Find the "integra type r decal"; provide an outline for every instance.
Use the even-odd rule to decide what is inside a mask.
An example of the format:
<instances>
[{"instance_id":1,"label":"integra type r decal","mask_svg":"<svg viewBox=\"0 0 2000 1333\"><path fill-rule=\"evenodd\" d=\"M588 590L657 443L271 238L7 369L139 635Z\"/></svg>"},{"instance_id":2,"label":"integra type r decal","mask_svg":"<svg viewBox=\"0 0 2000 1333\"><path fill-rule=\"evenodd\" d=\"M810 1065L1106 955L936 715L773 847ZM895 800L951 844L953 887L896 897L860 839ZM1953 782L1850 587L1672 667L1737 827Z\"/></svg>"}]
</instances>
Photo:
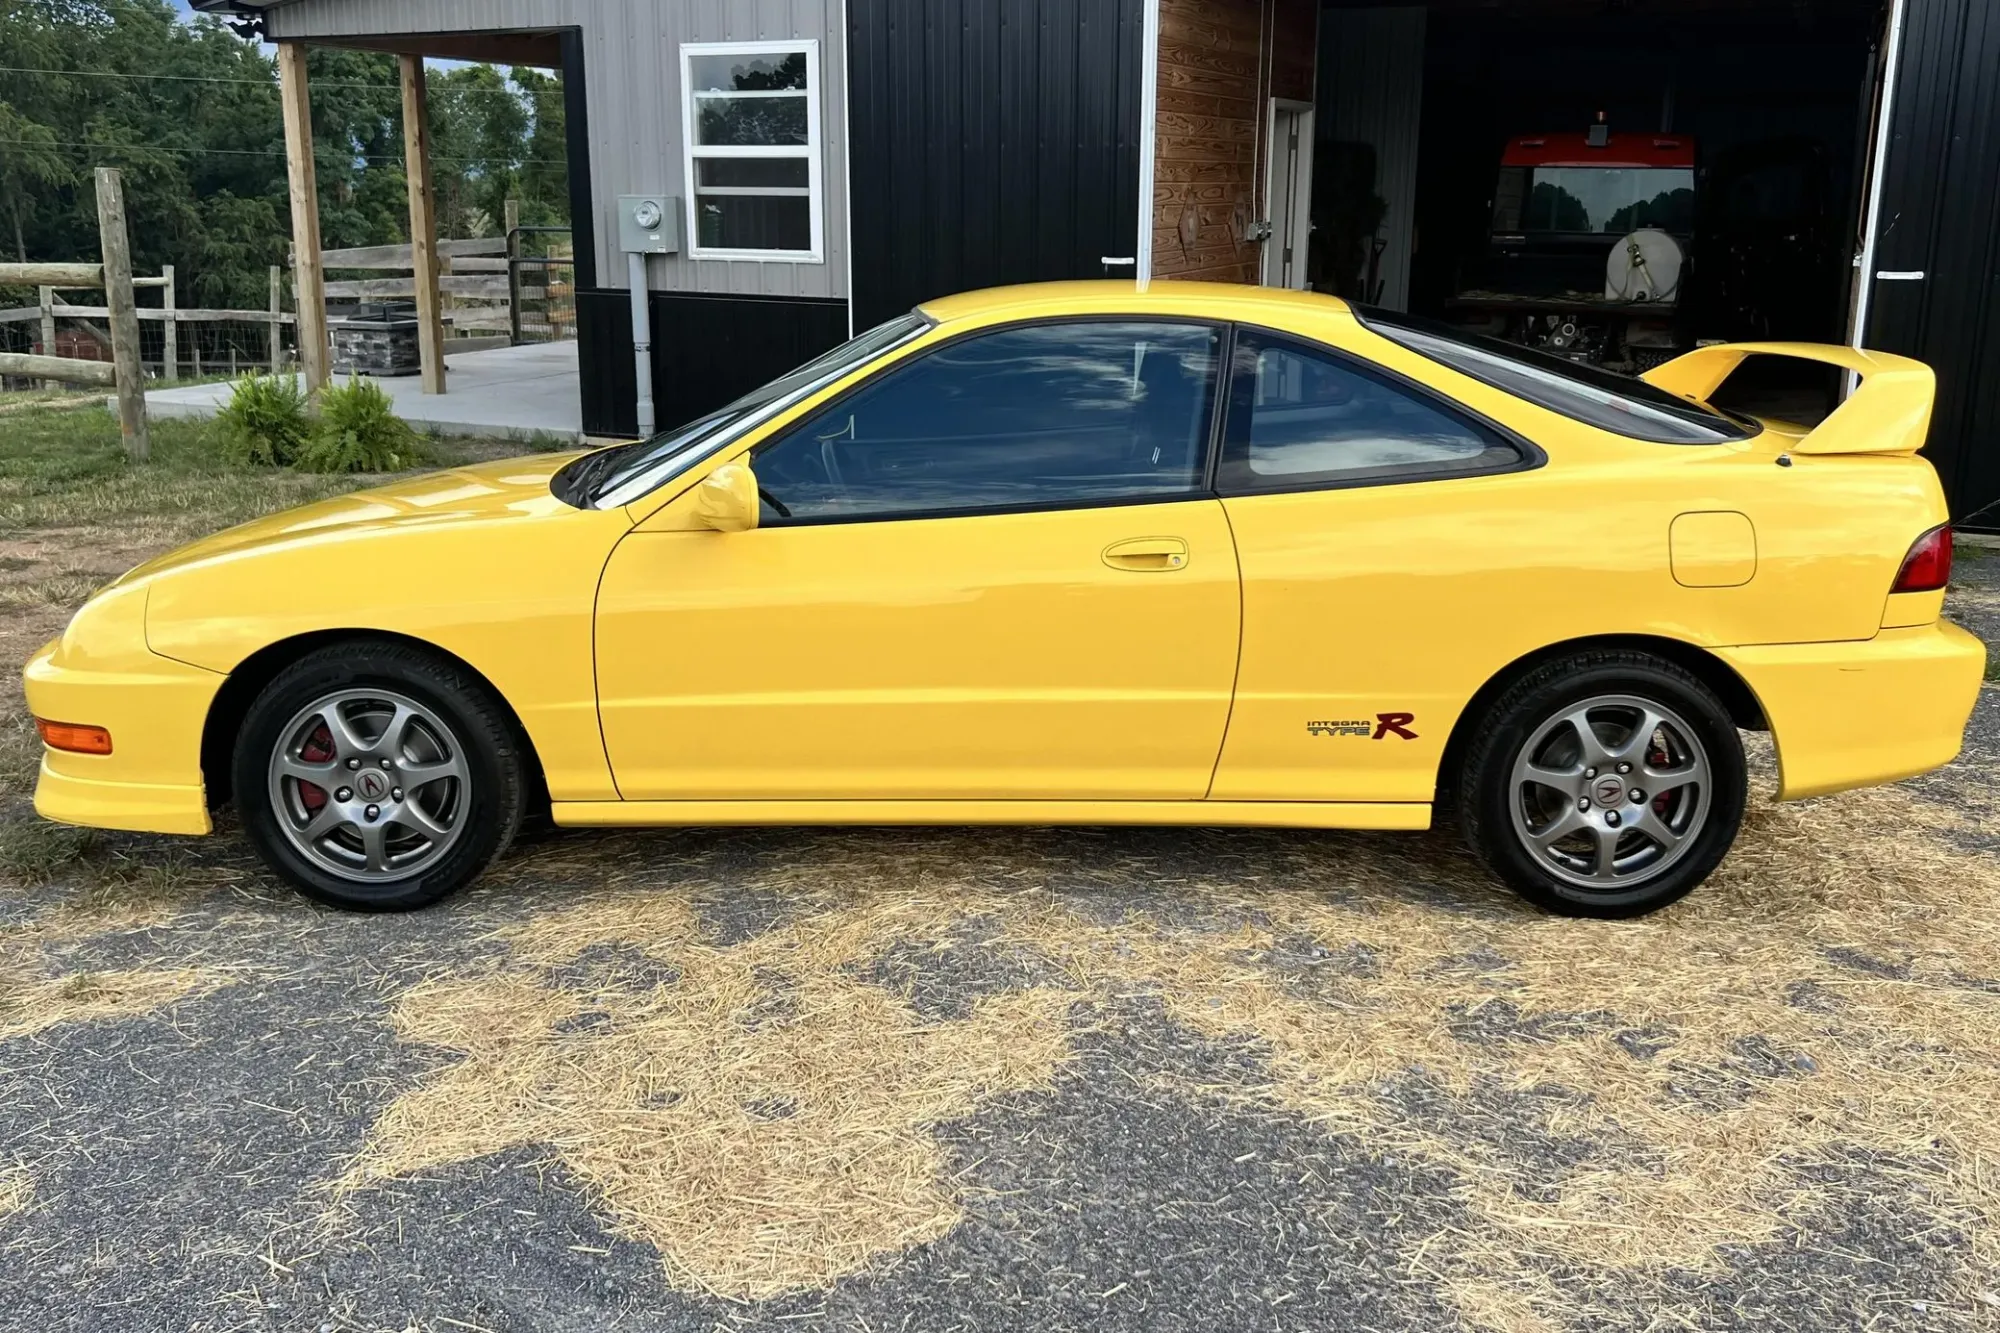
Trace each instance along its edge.
<instances>
[{"instance_id":1,"label":"integra type r decal","mask_svg":"<svg viewBox=\"0 0 2000 1333\"><path fill-rule=\"evenodd\" d=\"M1315 736L1370 738L1379 741L1392 735L1404 740L1416 740L1419 736L1410 728L1415 720L1414 714L1403 712L1379 713L1373 722L1358 720L1330 720L1308 721L1307 726L1308 734Z\"/></svg>"}]
</instances>

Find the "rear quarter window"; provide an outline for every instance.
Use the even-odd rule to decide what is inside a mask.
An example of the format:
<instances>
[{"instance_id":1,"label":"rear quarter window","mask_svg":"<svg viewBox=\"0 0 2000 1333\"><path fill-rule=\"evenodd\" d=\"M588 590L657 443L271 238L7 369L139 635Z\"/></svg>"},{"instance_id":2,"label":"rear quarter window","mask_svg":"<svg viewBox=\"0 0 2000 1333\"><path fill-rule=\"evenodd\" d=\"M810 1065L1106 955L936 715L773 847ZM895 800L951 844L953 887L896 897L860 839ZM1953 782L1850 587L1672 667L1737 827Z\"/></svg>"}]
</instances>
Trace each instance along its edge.
<instances>
[{"instance_id":1,"label":"rear quarter window","mask_svg":"<svg viewBox=\"0 0 2000 1333\"><path fill-rule=\"evenodd\" d=\"M1648 383L1499 340L1470 334L1435 322L1364 307L1354 307L1357 320L1370 331L1485 384L1576 421L1632 439L1663 444L1696 445L1728 443L1750 438L1759 432L1756 426L1663 391Z\"/></svg>"}]
</instances>

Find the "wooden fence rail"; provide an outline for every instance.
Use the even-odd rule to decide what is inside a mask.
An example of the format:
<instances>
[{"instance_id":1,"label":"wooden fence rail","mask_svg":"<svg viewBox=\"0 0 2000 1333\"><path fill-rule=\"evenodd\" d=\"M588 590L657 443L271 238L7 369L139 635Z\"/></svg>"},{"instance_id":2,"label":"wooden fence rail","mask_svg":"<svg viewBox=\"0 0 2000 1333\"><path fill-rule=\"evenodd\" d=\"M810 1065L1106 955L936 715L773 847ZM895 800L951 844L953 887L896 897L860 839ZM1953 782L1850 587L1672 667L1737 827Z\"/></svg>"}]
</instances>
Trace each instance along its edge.
<instances>
[{"instance_id":1,"label":"wooden fence rail","mask_svg":"<svg viewBox=\"0 0 2000 1333\"><path fill-rule=\"evenodd\" d=\"M101 256L99 263L0 263L0 283L36 286L43 290L34 316L50 328L54 288L102 288L107 295L103 314L109 324L113 358L112 364L51 356L0 355L0 373L28 374L48 381L108 385L116 389L121 430L129 458L143 462L150 452L139 329L121 173L115 167L94 170Z\"/></svg>"},{"instance_id":2,"label":"wooden fence rail","mask_svg":"<svg viewBox=\"0 0 2000 1333\"><path fill-rule=\"evenodd\" d=\"M13 375L101 386L115 386L117 371L113 363L49 356L0 352L0 375Z\"/></svg>"}]
</instances>

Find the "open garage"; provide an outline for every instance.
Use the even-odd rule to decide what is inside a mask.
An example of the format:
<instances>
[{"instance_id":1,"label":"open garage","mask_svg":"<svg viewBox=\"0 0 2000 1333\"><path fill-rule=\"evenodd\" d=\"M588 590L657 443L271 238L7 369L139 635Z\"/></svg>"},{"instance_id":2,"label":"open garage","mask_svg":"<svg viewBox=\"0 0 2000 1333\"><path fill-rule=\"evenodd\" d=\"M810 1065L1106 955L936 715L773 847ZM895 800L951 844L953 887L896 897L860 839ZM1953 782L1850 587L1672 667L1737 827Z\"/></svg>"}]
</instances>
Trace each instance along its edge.
<instances>
[{"instance_id":1,"label":"open garage","mask_svg":"<svg viewBox=\"0 0 2000 1333\"><path fill-rule=\"evenodd\" d=\"M1448 0L1401 6L1262 0L1162 0L1151 270L1157 274L1305 287L1453 324L1623 373L1639 373L1707 342L1784 340L1876 346L1928 360L1941 380L1931 455L1968 526L1992 526L2000 462L1983 444L2000 414L1988 310L1996 281L1993 88L2000 29L1984 7L1941 0L1688 0L1640 6L1618 0ZM1812 424L1845 390L1838 371L1775 357L1753 357L1720 392L1717 405Z\"/></svg>"}]
</instances>

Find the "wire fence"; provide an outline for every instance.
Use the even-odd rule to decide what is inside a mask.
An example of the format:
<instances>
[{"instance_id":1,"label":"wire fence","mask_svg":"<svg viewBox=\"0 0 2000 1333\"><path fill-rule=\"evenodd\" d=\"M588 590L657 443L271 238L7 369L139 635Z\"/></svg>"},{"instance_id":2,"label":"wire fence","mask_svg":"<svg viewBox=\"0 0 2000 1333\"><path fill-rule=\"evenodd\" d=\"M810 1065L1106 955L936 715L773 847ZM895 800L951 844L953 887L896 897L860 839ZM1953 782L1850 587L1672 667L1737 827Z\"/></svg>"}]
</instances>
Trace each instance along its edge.
<instances>
[{"instance_id":1,"label":"wire fence","mask_svg":"<svg viewBox=\"0 0 2000 1333\"><path fill-rule=\"evenodd\" d=\"M569 227L514 227L509 231L508 255L512 319L511 336L515 344L571 340L577 337L573 240Z\"/></svg>"},{"instance_id":2,"label":"wire fence","mask_svg":"<svg viewBox=\"0 0 2000 1333\"><path fill-rule=\"evenodd\" d=\"M443 312L448 353L456 342L476 346L568 341L577 338L573 239L569 227L514 226L487 242L444 242ZM289 275L273 268L266 310L185 309L178 305L171 266L157 276L138 279L140 362L147 379L155 384L198 381L291 369L298 364L297 327ZM0 290L0 351L109 362L112 358L108 309L91 304L102 296L45 288ZM407 245L325 252L323 263L345 279L327 283L330 313L339 317L361 300L406 300L414 291ZM63 388L76 393L102 392L85 386L62 386L17 376L3 376L0 389ZM382 278L383 269L399 270L398 277Z\"/></svg>"}]
</instances>

